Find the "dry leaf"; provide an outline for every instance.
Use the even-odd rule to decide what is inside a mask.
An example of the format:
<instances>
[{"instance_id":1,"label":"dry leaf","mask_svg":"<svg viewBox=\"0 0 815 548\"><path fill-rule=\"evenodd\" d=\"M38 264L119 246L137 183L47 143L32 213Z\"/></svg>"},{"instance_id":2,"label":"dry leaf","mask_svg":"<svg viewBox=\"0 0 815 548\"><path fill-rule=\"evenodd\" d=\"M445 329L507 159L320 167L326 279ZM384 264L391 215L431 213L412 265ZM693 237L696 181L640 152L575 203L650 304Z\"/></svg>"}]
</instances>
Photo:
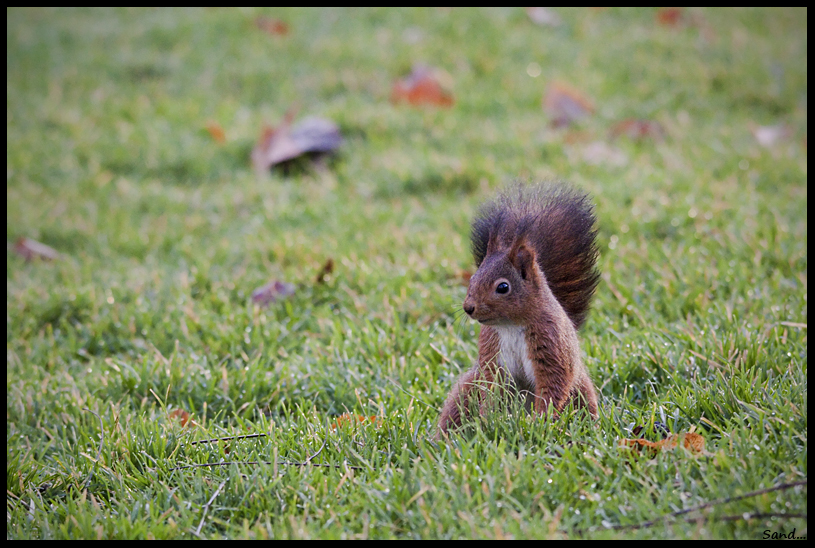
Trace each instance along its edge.
<instances>
[{"instance_id":1,"label":"dry leaf","mask_svg":"<svg viewBox=\"0 0 815 548\"><path fill-rule=\"evenodd\" d=\"M225 133L222 127L216 122L210 122L206 125L206 129L210 135L217 143L222 144L226 142L226 138Z\"/></svg>"},{"instance_id":2,"label":"dry leaf","mask_svg":"<svg viewBox=\"0 0 815 548\"><path fill-rule=\"evenodd\" d=\"M255 290L252 294L252 301L262 307L268 306L269 304L294 294L295 290L294 284L279 281L275 280Z\"/></svg>"},{"instance_id":3,"label":"dry leaf","mask_svg":"<svg viewBox=\"0 0 815 548\"><path fill-rule=\"evenodd\" d=\"M37 258L48 260L57 260L62 257L56 250L46 245L32 239L20 237L13 246L13 250L27 261Z\"/></svg>"},{"instance_id":4,"label":"dry leaf","mask_svg":"<svg viewBox=\"0 0 815 548\"><path fill-rule=\"evenodd\" d=\"M681 8L663 8L657 11L656 16L657 23L663 26L676 27L681 23L683 13Z\"/></svg>"},{"instance_id":5,"label":"dry leaf","mask_svg":"<svg viewBox=\"0 0 815 548\"><path fill-rule=\"evenodd\" d=\"M340 146L342 139L338 126L329 120L316 117L308 117L292 127L291 122L293 115L290 111L286 116L283 122L276 128L267 126L252 152L251 157L253 164L258 172L264 172L275 165L308 153L325 153L334 151Z\"/></svg>"},{"instance_id":6,"label":"dry leaf","mask_svg":"<svg viewBox=\"0 0 815 548\"><path fill-rule=\"evenodd\" d=\"M334 263L332 258L329 258L326 262L322 267L320 271L316 277L315 282L319 284L325 282L326 277L332 273L334 268Z\"/></svg>"},{"instance_id":7,"label":"dry leaf","mask_svg":"<svg viewBox=\"0 0 815 548\"><path fill-rule=\"evenodd\" d=\"M526 7L526 12L530 19L535 23L542 26L553 26L551 27L559 26L562 22L560 16L549 8L543 7Z\"/></svg>"},{"instance_id":8,"label":"dry leaf","mask_svg":"<svg viewBox=\"0 0 815 548\"><path fill-rule=\"evenodd\" d=\"M381 421L375 416L370 416L368 417L360 415L355 416L349 413L345 413L337 417L336 424L332 426L332 430L337 430L337 428L357 422L359 423L363 423L367 422L376 426L379 426Z\"/></svg>"},{"instance_id":9,"label":"dry leaf","mask_svg":"<svg viewBox=\"0 0 815 548\"><path fill-rule=\"evenodd\" d=\"M413 106L430 105L444 107L451 107L455 103L452 94L448 92L442 84L442 81L452 79L442 71L422 65L416 65L407 77L395 82L392 89L391 100L394 104L405 102Z\"/></svg>"},{"instance_id":10,"label":"dry leaf","mask_svg":"<svg viewBox=\"0 0 815 548\"><path fill-rule=\"evenodd\" d=\"M792 136L792 130L783 123L771 126L762 126L752 125L750 129L758 143L765 148L771 147L778 143L787 139Z\"/></svg>"},{"instance_id":11,"label":"dry leaf","mask_svg":"<svg viewBox=\"0 0 815 548\"><path fill-rule=\"evenodd\" d=\"M177 409L172 411L169 416L174 419L178 419L182 427L185 427L188 423L190 419L190 414L182 409Z\"/></svg>"},{"instance_id":12,"label":"dry leaf","mask_svg":"<svg viewBox=\"0 0 815 548\"><path fill-rule=\"evenodd\" d=\"M572 87L562 83L554 82L549 87L543 99L543 107L545 111L551 118L553 127L564 127L569 125L573 122L589 115L595 110L590 100L581 93Z\"/></svg>"},{"instance_id":13,"label":"dry leaf","mask_svg":"<svg viewBox=\"0 0 815 548\"><path fill-rule=\"evenodd\" d=\"M289 33L289 26L284 22L280 20L263 16L255 18L255 25L260 29L270 34L283 36Z\"/></svg>"},{"instance_id":14,"label":"dry leaf","mask_svg":"<svg viewBox=\"0 0 815 548\"><path fill-rule=\"evenodd\" d=\"M656 121L644 119L626 119L614 125L611 130L611 135L616 138L624 135L632 140L638 141L642 141L650 139L656 141L663 141L665 133L661 125Z\"/></svg>"},{"instance_id":15,"label":"dry leaf","mask_svg":"<svg viewBox=\"0 0 815 548\"><path fill-rule=\"evenodd\" d=\"M682 433L680 434L671 434L665 439L656 442L652 442L644 439L624 439L620 440L620 445L634 448L638 451L642 448L647 448L657 453L664 449L669 450L675 449L681 441L683 447L694 453L703 453L705 449L705 440L701 435L694 433Z\"/></svg>"}]
</instances>

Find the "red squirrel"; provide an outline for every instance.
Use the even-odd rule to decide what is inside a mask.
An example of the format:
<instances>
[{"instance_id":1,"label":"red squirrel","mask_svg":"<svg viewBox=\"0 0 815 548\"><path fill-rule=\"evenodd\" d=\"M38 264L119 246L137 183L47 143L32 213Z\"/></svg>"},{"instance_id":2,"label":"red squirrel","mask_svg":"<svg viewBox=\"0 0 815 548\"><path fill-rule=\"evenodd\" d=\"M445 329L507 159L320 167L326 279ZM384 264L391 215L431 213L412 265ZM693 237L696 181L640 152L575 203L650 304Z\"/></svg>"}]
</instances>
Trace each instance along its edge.
<instances>
[{"instance_id":1,"label":"red squirrel","mask_svg":"<svg viewBox=\"0 0 815 548\"><path fill-rule=\"evenodd\" d=\"M572 400L577 407L585 407L593 418L597 418L597 395L580 352L577 331L583 324L600 277L595 265L598 254L593 206L587 195L564 185L543 183L534 186L516 185L483 206L472 224L471 245L477 271L472 275L463 308L467 315L482 324L478 342L478 361L471 370L462 375L452 390L441 412L437 438L460 425L473 408L484 410L485 391L508 385L526 398L527 408L545 416L550 410L556 415Z\"/></svg>"}]
</instances>

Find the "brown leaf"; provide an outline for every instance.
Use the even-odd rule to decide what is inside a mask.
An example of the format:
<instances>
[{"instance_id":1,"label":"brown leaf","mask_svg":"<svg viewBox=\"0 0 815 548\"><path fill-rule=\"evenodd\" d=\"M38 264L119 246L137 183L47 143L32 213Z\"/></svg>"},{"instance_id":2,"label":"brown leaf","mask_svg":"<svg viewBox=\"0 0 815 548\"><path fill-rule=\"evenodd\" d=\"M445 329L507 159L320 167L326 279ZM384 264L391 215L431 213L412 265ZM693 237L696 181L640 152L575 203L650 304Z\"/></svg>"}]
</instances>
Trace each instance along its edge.
<instances>
[{"instance_id":1,"label":"brown leaf","mask_svg":"<svg viewBox=\"0 0 815 548\"><path fill-rule=\"evenodd\" d=\"M288 24L280 20L263 16L260 16L255 19L255 25L260 29L270 34L283 36L288 34L290 30Z\"/></svg>"},{"instance_id":2,"label":"brown leaf","mask_svg":"<svg viewBox=\"0 0 815 548\"><path fill-rule=\"evenodd\" d=\"M283 122L276 128L266 126L261 137L252 152L251 157L255 169L259 172L263 172L278 164L308 153L324 153L334 151L340 146L342 139L338 126L332 122L323 118L313 117L306 118L292 127L291 122L294 113L289 112Z\"/></svg>"},{"instance_id":3,"label":"brown leaf","mask_svg":"<svg viewBox=\"0 0 815 548\"><path fill-rule=\"evenodd\" d=\"M656 19L657 23L663 26L676 27L681 23L683 13L681 8L662 8L656 12Z\"/></svg>"},{"instance_id":4,"label":"brown leaf","mask_svg":"<svg viewBox=\"0 0 815 548\"><path fill-rule=\"evenodd\" d=\"M265 307L274 302L294 294L295 288L294 284L289 283L276 280L258 288L252 294L252 302L258 304L262 307Z\"/></svg>"},{"instance_id":5,"label":"brown leaf","mask_svg":"<svg viewBox=\"0 0 815 548\"><path fill-rule=\"evenodd\" d=\"M22 256L26 261L30 261L36 258L47 260L57 260L62 257L56 250L46 245L32 239L21 237L14 244L13 249L16 253Z\"/></svg>"},{"instance_id":6,"label":"brown leaf","mask_svg":"<svg viewBox=\"0 0 815 548\"><path fill-rule=\"evenodd\" d=\"M210 135L217 143L222 144L226 142L226 138L225 133L222 127L216 122L210 122L206 125L206 129Z\"/></svg>"},{"instance_id":7,"label":"brown leaf","mask_svg":"<svg viewBox=\"0 0 815 548\"><path fill-rule=\"evenodd\" d=\"M701 435L694 433L682 433L680 434L671 434L665 439L656 442L652 442L644 439L620 439L620 445L631 447L638 451L643 448L647 448L654 453L657 453L664 449L669 450L675 449L681 442L683 447L694 453L703 453L705 449L705 440Z\"/></svg>"},{"instance_id":8,"label":"brown leaf","mask_svg":"<svg viewBox=\"0 0 815 548\"><path fill-rule=\"evenodd\" d=\"M316 277L315 282L319 284L324 283L327 276L333 272L334 266L333 258L329 258L322 267Z\"/></svg>"},{"instance_id":9,"label":"brown leaf","mask_svg":"<svg viewBox=\"0 0 815 548\"><path fill-rule=\"evenodd\" d=\"M543 107L545 111L552 119L552 125L555 127L564 127L569 125L573 122L587 116L593 112L594 108L592 102L580 92L568 85L558 82L553 82L548 88L543 100Z\"/></svg>"},{"instance_id":10,"label":"brown leaf","mask_svg":"<svg viewBox=\"0 0 815 548\"><path fill-rule=\"evenodd\" d=\"M188 423L190 419L190 414L184 410L180 409L175 409L177 410L172 411L169 416L174 419L178 419L182 427L185 427Z\"/></svg>"},{"instance_id":11,"label":"brown leaf","mask_svg":"<svg viewBox=\"0 0 815 548\"><path fill-rule=\"evenodd\" d=\"M446 74L436 69L422 65L415 65L410 75L395 82L392 89L391 100L394 104L405 102L413 106L429 105L447 108L453 106L454 100L451 93L445 90L441 80L445 79Z\"/></svg>"},{"instance_id":12,"label":"brown leaf","mask_svg":"<svg viewBox=\"0 0 815 548\"><path fill-rule=\"evenodd\" d=\"M665 133L661 125L656 121L644 119L628 119L617 123L612 128L610 132L613 138L617 138L621 136L625 136L634 141L643 141L648 140L663 141Z\"/></svg>"}]
</instances>

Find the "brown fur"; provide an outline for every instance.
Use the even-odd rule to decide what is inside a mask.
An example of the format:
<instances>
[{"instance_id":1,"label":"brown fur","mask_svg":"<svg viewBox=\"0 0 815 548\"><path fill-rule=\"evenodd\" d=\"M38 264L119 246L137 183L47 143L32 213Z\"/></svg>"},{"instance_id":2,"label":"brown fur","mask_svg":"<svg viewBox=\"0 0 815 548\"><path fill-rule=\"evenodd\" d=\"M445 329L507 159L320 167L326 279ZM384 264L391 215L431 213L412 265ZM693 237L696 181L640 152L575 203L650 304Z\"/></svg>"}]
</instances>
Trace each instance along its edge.
<instances>
[{"instance_id":1,"label":"brown fur","mask_svg":"<svg viewBox=\"0 0 815 548\"><path fill-rule=\"evenodd\" d=\"M572 400L577 406L586 408L594 419L597 415L597 395L581 357L576 327L584 321L592 293L599 277L594 270L596 255L591 207L586 197L559 187L559 193L552 195L546 188L533 190L534 196L549 196L542 211L536 211L527 204L513 206L504 196L497 202L510 208L505 210L492 206L490 219L479 218L476 223L490 227L489 234L478 233L474 223L474 252L479 269L471 278L463 310L483 325L479 338L479 358L477 364L460 378L444 405L439 422L438 437L459 426L473 407L474 397L481 410L485 394L505 370L514 377L516 386L533 391L535 412L544 416L551 411L556 415ZM557 247L558 234L548 233L544 237L534 232L535 224L551 229L561 222L564 212L578 211L582 215L579 230L573 225L563 235L568 240L565 253ZM538 257L540 250L554 251L562 261L556 269L560 277L558 292L572 307L567 311L558 299L540 265L551 262ZM522 217L511 221L512 214L519 211L531 216L534 222ZM508 223L516 234L509 240ZM541 219L547 214L558 219ZM547 240L544 246L534 238ZM502 291L501 284L507 284L508 290Z\"/></svg>"}]
</instances>

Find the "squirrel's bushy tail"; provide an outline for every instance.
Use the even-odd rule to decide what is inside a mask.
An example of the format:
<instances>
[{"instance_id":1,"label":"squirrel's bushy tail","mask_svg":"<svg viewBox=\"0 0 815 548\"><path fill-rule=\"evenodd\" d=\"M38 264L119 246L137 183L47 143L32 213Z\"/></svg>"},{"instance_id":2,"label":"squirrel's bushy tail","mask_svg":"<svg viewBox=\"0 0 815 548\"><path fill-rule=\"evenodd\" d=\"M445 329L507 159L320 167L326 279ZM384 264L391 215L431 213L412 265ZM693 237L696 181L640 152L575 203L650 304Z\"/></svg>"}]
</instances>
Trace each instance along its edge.
<instances>
[{"instance_id":1,"label":"squirrel's bushy tail","mask_svg":"<svg viewBox=\"0 0 815 548\"><path fill-rule=\"evenodd\" d=\"M509 249L518 238L525 238L535 249L537 261L547 280L550 289L569 317L576 329L580 328L587 316L591 299L601 277L595 266L598 254L594 211L589 196L562 183L540 183L535 185L516 184L506 189L492 201L484 204L473 222L471 232L471 244L476 267L480 266L486 255L488 244L493 234L502 249Z\"/></svg>"}]
</instances>

